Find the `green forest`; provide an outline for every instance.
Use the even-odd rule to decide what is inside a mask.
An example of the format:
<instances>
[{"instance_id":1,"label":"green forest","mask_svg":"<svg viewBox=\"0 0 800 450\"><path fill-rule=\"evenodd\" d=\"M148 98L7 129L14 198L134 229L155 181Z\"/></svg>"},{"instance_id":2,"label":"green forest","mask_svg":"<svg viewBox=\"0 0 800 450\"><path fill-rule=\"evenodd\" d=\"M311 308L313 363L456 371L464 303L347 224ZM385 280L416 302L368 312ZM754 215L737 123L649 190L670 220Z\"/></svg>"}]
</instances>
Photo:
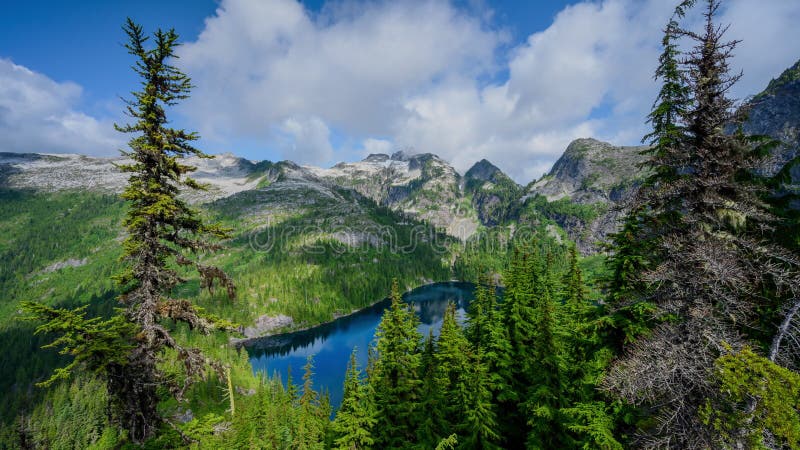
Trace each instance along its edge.
<instances>
[{"instance_id":1,"label":"green forest","mask_svg":"<svg viewBox=\"0 0 800 450\"><path fill-rule=\"evenodd\" d=\"M119 195L75 191L53 192L0 188L0 286L4 298L0 305L0 390L0 449L606 449L644 448L707 449L800 449L800 220L796 208L798 192L786 191L787 170L768 177L756 170L780 141L744 132L747 108L738 108L729 91L741 76L731 69L738 41L728 41L718 18L719 0L684 0L665 25L655 76L660 88L647 120L642 181L600 253L584 257L557 223L594 221L607 207L532 196L517 204L523 188L505 177L483 192L476 181L466 187L478 205L497 197L482 213L501 228L482 227L472 240L461 241L429 223L413 219L345 188L330 188L353 209L344 215L331 200L304 191L317 208L301 216L283 217L267 226L240 220L241 212L285 194L254 189L195 208L183 194L209 188L194 179L187 157L214 158L194 146L198 134L171 126L171 108L190 96L193 81L173 64L180 38L173 29L149 34L130 18L124 25L126 48L141 84L126 101L129 123L114 126L128 137L125 190ZM366 366L359 366L354 349L346 370L341 406L332 405L327 391L315 389L315 359L310 355L302 372L286 378L254 373L246 350L232 343L259 317L285 313L294 322L272 333L290 332L326 323L388 297L392 302L380 320ZM419 285L446 280L472 281L476 290L463 319L450 303L438 334L421 335L419 318L401 294ZM332 226L379 224L391 230L393 246L349 245L308 227L322 223ZM302 229L266 252L258 249L258 240L288 232Z\"/></svg>"}]
</instances>

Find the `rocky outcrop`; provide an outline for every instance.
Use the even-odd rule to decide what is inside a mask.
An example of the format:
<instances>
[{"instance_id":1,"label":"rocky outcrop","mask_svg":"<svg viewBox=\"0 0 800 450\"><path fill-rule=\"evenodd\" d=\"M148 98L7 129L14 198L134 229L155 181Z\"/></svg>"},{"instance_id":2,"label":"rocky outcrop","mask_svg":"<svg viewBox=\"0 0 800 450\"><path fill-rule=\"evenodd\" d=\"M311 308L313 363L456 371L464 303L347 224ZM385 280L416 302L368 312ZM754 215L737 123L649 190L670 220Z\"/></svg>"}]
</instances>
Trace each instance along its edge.
<instances>
[{"instance_id":1,"label":"rocky outcrop","mask_svg":"<svg viewBox=\"0 0 800 450\"><path fill-rule=\"evenodd\" d=\"M307 170L332 184L352 189L382 205L419 220L425 221L455 237L465 239L472 235L479 225L477 215L463 195L461 188L461 177L452 166L437 156L429 153L413 154L408 151L400 151L391 155L381 154L372 154L361 161L350 163L340 163L328 169L306 166Z\"/></svg>"},{"instance_id":2,"label":"rocky outcrop","mask_svg":"<svg viewBox=\"0 0 800 450\"><path fill-rule=\"evenodd\" d=\"M575 215L568 212L560 213L558 208L546 208L551 219L555 220L577 244L581 253L588 254L598 251L600 242L610 233L617 229L619 220L624 211L620 208L638 186L646 175L640 165L646 159L641 153L647 147L637 146L618 146L588 138L573 141L554 165L550 172L537 181L529 185L523 202L528 201L537 196L542 196L549 202L567 201L583 205L587 214Z\"/></svg>"},{"instance_id":3,"label":"rocky outcrop","mask_svg":"<svg viewBox=\"0 0 800 450\"><path fill-rule=\"evenodd\" d=\"M550 201L566 198L584 204L618 202L627 196L644 177L640 164L646 159L641 153L647 147L635 147L617 146L590 138L573 140L554 165L550 172L529 186L529 193L543 195Z\"/></svg>"},{"instance_id":4,"label":"rocky outcrop","mask_svg":"<svg viewBox=\"0 0 800 450\"><path fill-rule=\"evenodd\" d=\"M790 182L784 185L784 189L800 193L800 164L796 161L800 153L800 60L795 65L785 71L777 78L772 80L764 91L754 97L744 105L748 117L743 126L745 133L757 135L766 135L778 140L781 144L774 150L762 167L762 172L767 175L774 175L791 163L787 169L790 176Z\"/></svg>"},{"instance_id":5,"label":"rocky outcrop","mask_svg":"<svg viewBox=\"0 0 800 450\"><path fill-rule=\"evenodd\" d=\"M52 192L66 190L87 190L114 193L121 193L129 177L115 166L129 161L123 158L105 158L71 154L28 154L0 153L0 187L19 189L29 189ZM187 198L194 203L205 203L246 190L256 188L261 178L253 175L259 167L257 164L227 153L218 155L212 159L192 157L186 159L186 164L197 167L197 171L192 176L195 180L210 185L207 192L192 192Z\"/></svg>"},{"instance_id":6,"label":"rocky outcrop","mask_svg":"<svg viewBox=\"0 0 800 450\"><path fill-rule=\"evenodd\" d=\"M289 327L294 324L294 320L288 316L280 314L281 315L271 316L266 315L258 317L253 325L249 327L245 327L242 332L246 338L254 338L267 335L277 330Z\"/></svg>"},{"instance_id":7,"label":"rocky outcrop","mask_svg":"<svg viewBox=\"0 0 800 450\"><path fill-rule=\"evenodd\" d=\"M472 198L471 203L476 212L481 223L486 226L496 226L514 218L518 210L520 197L523 191L521 186L515 182L498 168L486 159L482 159L471 167L464 175L461 188Z\"/></svg>"}]
</instances>

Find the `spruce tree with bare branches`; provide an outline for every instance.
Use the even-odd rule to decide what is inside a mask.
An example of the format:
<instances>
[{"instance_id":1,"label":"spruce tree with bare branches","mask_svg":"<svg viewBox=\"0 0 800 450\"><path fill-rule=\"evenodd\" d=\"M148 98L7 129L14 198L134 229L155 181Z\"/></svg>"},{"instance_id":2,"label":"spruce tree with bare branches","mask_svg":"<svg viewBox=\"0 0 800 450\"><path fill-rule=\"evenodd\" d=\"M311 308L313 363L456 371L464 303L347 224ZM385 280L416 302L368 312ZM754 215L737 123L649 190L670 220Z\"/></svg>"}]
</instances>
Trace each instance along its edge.
<instances>
[{"instance_id":1,"label":"spruce tree with bare branches","mask_svg":"<svg viewBox=\"0 0 800 450\"><path fill-rule=\"evenodd\" d=\"M797 312L794 305L800 292L797 255L775 244L774 232L777 221L764 201L764 186L754 175L766 147L740 131L726 132L742 123L744 113L729 96L729 90L741 76L730 72L729 61L738 42L722 40L727 29L715 23L721 0L705 0L704 27L699 33L681 27L679 22L696 1L681 2L665 31L664 52L656 75L664 86L649 118L654 130L648 137L652 145L648 163L652 174L633 199L625 235L617 235L620 246L634 250L624 258L645 263L617 278L613 306L621 311L639 304L651 305L648 321L651 331L627 347L626 354L611 367L604 382L604 388L631 403L650 409L656 420L641 429L638 446L653 448L718 448L722 443L717 429L700 419L699 409L710 402L721 405L722 400L713 375L715 361L731 349L737 350L767 333L779 343L786 340L782 325ZM675 43L682 39L695 44L687 53L681 52ZM764 311L783 311L772 319L764 329ZM625 269L624 260L617 254L615 269ZM620 239L634 239L635 246Z\"/></svg>"}]
</instances>

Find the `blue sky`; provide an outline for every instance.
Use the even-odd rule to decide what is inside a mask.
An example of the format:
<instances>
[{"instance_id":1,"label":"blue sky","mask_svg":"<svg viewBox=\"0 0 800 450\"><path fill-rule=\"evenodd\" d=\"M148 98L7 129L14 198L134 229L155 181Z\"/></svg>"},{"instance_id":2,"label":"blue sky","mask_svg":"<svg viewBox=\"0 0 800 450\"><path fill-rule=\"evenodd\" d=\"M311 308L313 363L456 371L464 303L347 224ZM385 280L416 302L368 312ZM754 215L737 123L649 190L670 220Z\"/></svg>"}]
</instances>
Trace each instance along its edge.
<instances>
[{"instance_id":1,"label":"blue sky","mask_svg":"<svg viewBox=\"0 0 800 450\"><path fill-rule=\"evenodd\" d=\"M183 40L194 41L204 28L204 19L214 14L220 2L216 0L87 0L76 2L57 0L31 0L6 3L0 16L0 57L9 58L15 63L44 74L56 81L73 81L84 87L81 108L94 114L114 114L108 108L118 108L115 97L127 94L136 84L137 80L129 69L131 59L121 47L124 37L120 27L129 16L149 30L175 28ZM523 39L531 33L546 28L551 22L556 13L571 2L561 0L547 1L525 1L502 0L492 3L496 16L494 23L507 28L516 40ZM326 2L322 0L306 0L301 3L310 11L318 14ZM461 2L468 9L471 2Z\"/></svg>"},{"instance_id":2,"label":"blue sky","mask_svg":"<svg viewBox=\"0 0 800 450\"><path fill-rule=\"evenodd\" d=\"M657 87L651 77L658 51L660 29L669 17L672 5L664 0L528 1L497 0L410 0L402 2L346 0L256 0L32 1L4 3L0 17L0 151L74 152L112 156L125 141L110 126L122 118L120 97L137 86L123 43L122 23L129 15L147 29L175 27L184 42L178 63L196 82L193 97L171 113L176 124L201 132L201 147L213 153L227 151L252 159L290 159L319 166L361 158L367 153L405 148L440 154L462 171L485 156L524 183L546 171L572 138L593 136L621 144L636 144L646 129L643 121ZM731 24L730 37L744 40L733 63L746 75L734 92L739 98L753 94L800 57L800 2L793 0L727 0L720 19Z\"/></svg>"}]
</instances>

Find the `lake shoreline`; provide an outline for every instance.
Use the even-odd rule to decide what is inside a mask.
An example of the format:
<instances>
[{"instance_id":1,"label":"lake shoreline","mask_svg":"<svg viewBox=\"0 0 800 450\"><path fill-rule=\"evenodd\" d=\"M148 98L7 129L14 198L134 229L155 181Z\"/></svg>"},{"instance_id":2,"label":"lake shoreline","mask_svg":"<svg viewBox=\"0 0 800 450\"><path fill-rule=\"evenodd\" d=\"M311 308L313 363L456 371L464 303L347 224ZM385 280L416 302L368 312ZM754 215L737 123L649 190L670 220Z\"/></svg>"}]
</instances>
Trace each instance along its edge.
<instances>
[{"instance_id":1,"label":"lake shoreline","mask_svg":"<svg viewBox=\"0 0 800 450\"><path fill-rule=\"evenodd\" d=\"M228 344L238 349L254 344L258 341L270 338L279 338L283 336L302 332L310 330L314 328L334 323L335 321L352 316L372 307L388 299L390 297L385 297L358 309L355 309L348 313L341 315L330 320L311 325L306 326L299 328L274 332L254 337L237 338L231 337ZM434 281L417 286L411 289L406 290L403 295L418 289L444 283L470 283L467 281L453 279L444 281Z\"/></svg>"}]
</instances>

